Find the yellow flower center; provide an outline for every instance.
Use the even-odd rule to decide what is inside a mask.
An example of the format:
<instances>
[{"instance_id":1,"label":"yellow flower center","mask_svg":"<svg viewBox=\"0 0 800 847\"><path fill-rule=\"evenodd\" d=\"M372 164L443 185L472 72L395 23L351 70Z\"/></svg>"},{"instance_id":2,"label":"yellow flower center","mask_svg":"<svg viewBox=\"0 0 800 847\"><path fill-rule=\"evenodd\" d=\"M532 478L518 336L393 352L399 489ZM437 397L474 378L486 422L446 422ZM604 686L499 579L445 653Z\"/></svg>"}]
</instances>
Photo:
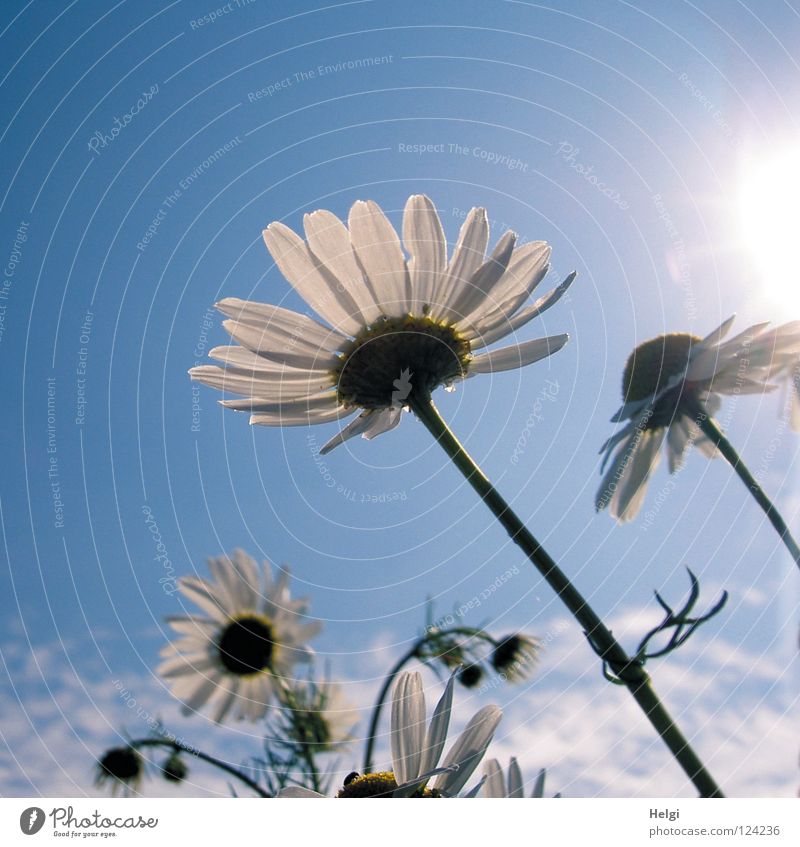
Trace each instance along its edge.
<instances>
[{"instance_id":1,"label":"yellow flower center","mask_svg":"<svg viewBox=\"0 0 800 847\"><path fill-rule=\"evenodd\" d=\"M432 392L437 386L449 384L465 375L470 359L470 344L451 326L440 323L426 316L419 317L409 315L401 318L385 318L365 328L340 351L340 363L331 374L337 387L338 399L342 404L367 409L381 409L396 406L405 406L412 391L419 393Z\"/></svg>"},{"instance_id":2,"label":"yellow flower center","mask_svg":"<svg viewBox=\"0 0 800 847\"><path fill-rule=\"evenodd\" d=\"M670 379L686 371L692 346L702 340L697 336L686 333L672 333L655 337L637 346L628 359L623 376L623 397L625 402L644 400L664 388Z\"/></svg>"},{"instance_id":3,"label":"yellow flower center","mask_svg":"<svg viewBox=\"0 0 800 847\"><path fill-rule=\"evenodd\" d=\"M337 798L392 798L394 790L398 787L392 771L372 773L354 777L347 780L345 785L337 793ZM436 791L420 786L412 795L413 797L428 798L441 796Z\"/></svg>"}]
</instances>

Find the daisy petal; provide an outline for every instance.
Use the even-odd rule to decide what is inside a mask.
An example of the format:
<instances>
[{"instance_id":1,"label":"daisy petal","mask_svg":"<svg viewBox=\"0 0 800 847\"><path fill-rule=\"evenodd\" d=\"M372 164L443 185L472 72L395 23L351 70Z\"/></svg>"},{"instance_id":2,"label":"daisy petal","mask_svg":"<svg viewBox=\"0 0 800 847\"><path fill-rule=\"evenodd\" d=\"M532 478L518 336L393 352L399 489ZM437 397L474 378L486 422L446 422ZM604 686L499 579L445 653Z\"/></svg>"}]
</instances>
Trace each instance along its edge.
<instances>
[{"instance_id":1,"label":"daisy petal","mask_svg":"<svg viewBox=\"0 0 800 847\"><path fill-rule=\"evenodd\" d=\"M425 701L420 673L415 672L401 674L395 685L392 702L391 737L391 745L393 768L397 784L401 785L417 778L420 773L421 755L425 726Z\"/></svg>"},{"instance_id":2,"label":"daisy petal","mask_svg":"<svg viewBox=\"0 0 800 847\"><path fill-rule=\"evenodd\" d=\"M483 708L471 719L463 732L446 756L443 766L458 765L458 770L453 773L442 774L436 777L434 788L438 789L448 796L455 796L460 792L472 774L485 752L502 717L502 711L496 706L491 705Z\"/></svg>"},{"instance_id":3,"label":"daisy petal","mask_svg":"<svg viewBox=\"0 0 800 847\"><path fill-rule=\"evenodd\" d=\"M645 496L648 479L659 463L661 446L666 433L665 427L654 430L649 430L644 432L637 450L632 454L630 463L620 481L616 499L612 502L611 515L622 523L631 520L637 515Z\"/></svg>"},{"instance_id":4,"label":"daisy petal","mask_svg":"<svg viewBox=\"0 0 800 847\"><path fill-rule=\"evenodd\" d=\"M329 440L319 451L320 455L324 455L328 453L336 447L348 440L362 433L370 427L378 413L372 410L365 410L334 437Z\"/></svg>"},{"instance_id":5,"label":"daisy petal","mask_svg":"<svg viewBox=\"0 0 800 847\"><path fill-rule=\"evenodd\" d=\"M347 228L337 216L326 210L319 210L304 216L304 226L309 247L318 260L330 270L346 289L360 313L360 321L366 324L373 323L380 315L380 307L371 283L356 262Z\"/></svg>"},{"instance_id":6,"label":"daisy petal","mask_svg":"<svg viewBox=\"0 0 800 847\"><path fill-rule=\"evenodd\" d=\"M370 424L361 434L364 439L370 440L395 428L400 424L403 412L402 406L383 410L374 415Z\"/></svg>"},{"instance_id":7,"label":"daisy petal","mask_svg":"<svg viewBox=\"0 0 800 847\"><path fill-rule=\"evenodd\" d=\"M373 287L382 312L388 316L401 316L407 313L410 307L411 297L407 269L397 233L378 205L372 201L358 201L352 207L348 218L351 242L357 259Z\"/></svg>"},{"instance_id":8,"label":"daisy petal","mask_svg":"<svg viewBox=\"0 0 800 847\"><path fill-rule=\"evenodd\" d=\"M513 798L520 798L524 797L522 775L516 758L511 756L508 775L508 797ZM533 796L537 796L534 790Z\"/></svg>"},{"instance_id":9,"label":"daisy petal","mask_svg":"<svg viewBox=\"0 0 800 847\"><path fill-rule=\"evenodd\" d=\"M410 256L408 268L411 291L411 311L415 314L424 314L425 307L429 307L440 279L445 270L447 261L446 241L439 216L432 201L424 195L411 195L406 204L403 222L403 239L404 245Z\"/></svg>"},{"instance_id":10,"label":"daisy petal","mask_svg":"<svg viewBox=\"0 0 800 847\"><path fill-rule=\"evenodd\" d=\"M478 355L468 364L468 376L477 373L494 373L519 368L535 362L547 357L561 349L569 339L568 333L534 340Z\"/></svg>"},{"instance_id":11,"label":"daisy petal","mask_svg":"<svg viewBox=\"0 0 800 847\"><path fill-rule=\"evenodd\" d=\"M490 296L493 289L505 273L513 252L516 241L516 233L508 230L498 242L489 258L483 263L473 275L467 286L462 289L461 296L452 306L452 312L459 315L460 320L469 320L470 316L477 310L484 311L485 303Z\"/></svg>"},{"instance_id":12,"label":"daisy petal","mask_svg":"<svg viewBox=\"0 0 800 847\"><path fill-rule=\"evenodd\" d=\"M468 288L471 278L483 262L488 241L488 220L485 209L473 208L462 225L452 258L443 277L440 290L434 294L435 302L431 304L431 317L454 322L463 317L451 308L461 297L463 292Z\"/></svg>"},{"instance_id":13,"label":"daisy petal","mask_svg":"<svg viewBox=\"0 0 800 847\"><path fill-rule=\"evenodd\" d=\"M306 244L297 234L280 222L275 222L262 232L267 247L281 272L304 300L322 317L336 329L345 334L354 335L361 326L356 316L359 310L343 284L316 260Z\"/></svg>"},{"instance_id":14,"label":"daisy petal","mask_svg":"<svg viewBox=\"0 0 800 847\"><path fill-rule=\"evenodd\" d=\"M420 766L420 772L424 773L434 769L438 762L445 744L452 706L455 677L452 673L448 682L443 695L438 702L432 719L426 733L422 759Z\"/></svg>"},{"instance_id":15,"label":"daisy petal","mask_svg":"<svg viewBox=\"0 0 800 847\"><path fill-rule=\"evenodd\" d=\"M502 768L497 760L491 759L486 762L484 767L485 779L483 796L490 798L505 798L507 795Z\"/></svg>"}]
</instances>

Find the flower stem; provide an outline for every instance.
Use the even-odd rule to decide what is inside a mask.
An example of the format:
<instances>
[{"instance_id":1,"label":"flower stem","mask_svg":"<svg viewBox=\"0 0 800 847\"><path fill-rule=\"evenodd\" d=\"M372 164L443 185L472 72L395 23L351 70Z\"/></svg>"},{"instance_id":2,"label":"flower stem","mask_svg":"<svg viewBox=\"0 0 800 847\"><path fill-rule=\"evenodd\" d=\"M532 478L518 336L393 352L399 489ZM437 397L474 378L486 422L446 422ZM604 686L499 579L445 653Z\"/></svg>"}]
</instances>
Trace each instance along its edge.
<instances>
[{"instance_id":1,"label":"flower stem","mask_svg":"<svg viewBox=\"0 0 800 847\"><path fill-rule=\"evenodd\" d=\"M440 415L429 395L412 394L408 401L412 409L476 492L486 504L512 539L550 585L582 627L588 640L619 679L625 685L702 797L723 797L723 793L679 729L652 687L649 676L641 666L629 656L581 594L513 511L456 438Z\"/></svg>"},{"instance_id":2,"label":"flower stem","mask_svg":"<svg viewBox=\"0 0 800 847\"><path fill-rule=\"evenodd\" d=\"M147 747L165 747L177 752L183 752L208 763L221 770L233 776L250 788L262 798L268 798L272 797L260 785L236 768L208 754L175 740L156 738L144 738L129 742L130 746L136 749Z\"/></svg>"},{"instance_id":3,"label":"flower stem","mask_svg":"<svg viewBox=\"0 0 800 847\"><path fill-rule=\"evenodd\" d=\"M797 565L800 567L800 549L783 518L742 460L735 449L708 412L697 403L693 411L695 421L703 433L719 450L748 489L754 499L764 512Z\"/></svg>"}]
</instances>

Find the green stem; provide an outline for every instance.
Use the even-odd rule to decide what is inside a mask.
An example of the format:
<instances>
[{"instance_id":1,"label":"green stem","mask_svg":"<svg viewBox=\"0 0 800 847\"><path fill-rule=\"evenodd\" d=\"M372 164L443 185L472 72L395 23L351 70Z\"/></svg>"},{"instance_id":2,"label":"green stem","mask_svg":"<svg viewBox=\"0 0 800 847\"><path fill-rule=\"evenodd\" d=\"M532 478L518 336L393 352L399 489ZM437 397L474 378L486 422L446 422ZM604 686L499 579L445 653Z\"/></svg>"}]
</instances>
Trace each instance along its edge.
<instances>
[{"instance_id":1,"label":"green stem","mask_svg":"<svg viewBox=\"0 0 800 847\"><path fill-rule=\"evenodd\" d=\"M764 512L797 565L800 567L800 549L783 518L751 473L735 449L714 420L698 402L692 410L695 421L703 433L719 450L748 489L754 499Z\"/></svg>"},{"instance_id":2,"label":"green stem","mask_svg":"<svg viewBox=\"0 0 800 847\"><path fill-rule=\"evenodd\" d=\"M619 679L623 682L702 797L723 797L723 793L672 719L651 685L649 675L629 656L588 603L505 501L462 446L440 415L429 395L413 395L408 399L412 409L514 541L564 603L582 627L589 641Z\"/></svg>"},{"instance_id":3,"label":"green stem","mask_svg":"<svg viewBox=\"0 0 800 847\"><path fill-rule=\"evenodd\" d=\"M259 784L234 767L203 752L175 740L152 738L145 738L131 741L129 745L135 749L146 747L164 747L169 748L176 752L183 752L207 763L233 776L246 785L263 798L272 797Z\"/></svg>"}]
</instances>

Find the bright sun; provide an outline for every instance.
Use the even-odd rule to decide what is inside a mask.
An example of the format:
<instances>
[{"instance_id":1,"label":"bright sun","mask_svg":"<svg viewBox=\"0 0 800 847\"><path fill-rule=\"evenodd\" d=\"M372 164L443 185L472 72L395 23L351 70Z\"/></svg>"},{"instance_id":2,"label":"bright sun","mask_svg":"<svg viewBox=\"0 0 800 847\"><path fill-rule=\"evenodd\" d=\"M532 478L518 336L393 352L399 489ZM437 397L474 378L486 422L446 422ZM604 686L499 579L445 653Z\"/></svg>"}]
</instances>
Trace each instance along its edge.
<instances>
[{"instance_id":1,"label":"bright sun","mask_svg":"<svg viewBox=\"0 0 800 847\"><path fill-rule=\"evenodd\" d=\"M754 165L742 182L740 194L740 217L745 238L761 276L757 283L771 299L779 300L789 307L800 306L800 283L797 260L800 217L800 146L768 160Z\"/></svg>"}]
</instances>

